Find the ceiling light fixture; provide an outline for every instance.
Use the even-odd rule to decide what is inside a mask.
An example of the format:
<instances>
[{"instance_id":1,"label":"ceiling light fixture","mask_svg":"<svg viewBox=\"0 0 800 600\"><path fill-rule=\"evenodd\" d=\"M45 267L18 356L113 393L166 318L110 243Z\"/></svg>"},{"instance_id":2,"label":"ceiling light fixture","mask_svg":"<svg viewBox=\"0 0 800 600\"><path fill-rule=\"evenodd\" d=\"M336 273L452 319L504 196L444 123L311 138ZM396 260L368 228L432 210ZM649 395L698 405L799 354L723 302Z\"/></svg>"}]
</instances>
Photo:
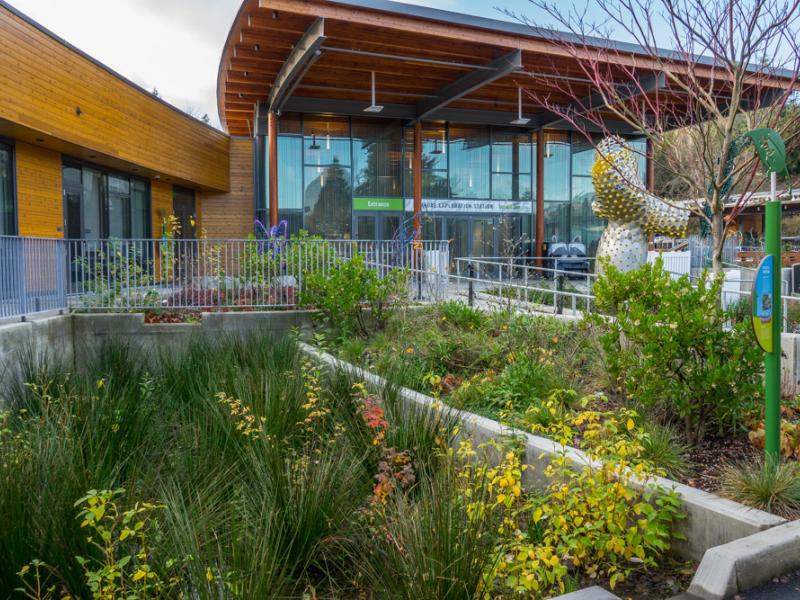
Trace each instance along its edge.
<instances>
[{"instance_id":1,"label":"ceiling light fixture","mask_svg":"<svg viewBox=\"0 0 800 600\"><path fill-rule=\"evenodd\" d=\"M371 73L371 105L364 109L364 112L369 113L374 113L376 114L382 112L384 106L376 104L376 74L373 70Z\"/></svg>"},{"instance_id":2,"label":"ceiling light fixture","mask_svg":"<svg viewBox=\"0 0 800 600\"><path fill-rule=\"evenodd\" d=\"M311 150L316 151L320 150L320 147L316 140L316 136L314 133L312 136L312 143L309 147L308 149Z\"/></svg>"},{"instance_id":3,"label":"ceiling light fixture","mask_svg":"<svg viewBox=\"0 0 800 600\"><path fill-rule=\"evenodd\" d=\"M525 126L529 123L531 119L523 117L522 112L522 91L521 87L518 87L518 117L510 122L511 125L521 126Z\"/></svg>"}]
</instances>

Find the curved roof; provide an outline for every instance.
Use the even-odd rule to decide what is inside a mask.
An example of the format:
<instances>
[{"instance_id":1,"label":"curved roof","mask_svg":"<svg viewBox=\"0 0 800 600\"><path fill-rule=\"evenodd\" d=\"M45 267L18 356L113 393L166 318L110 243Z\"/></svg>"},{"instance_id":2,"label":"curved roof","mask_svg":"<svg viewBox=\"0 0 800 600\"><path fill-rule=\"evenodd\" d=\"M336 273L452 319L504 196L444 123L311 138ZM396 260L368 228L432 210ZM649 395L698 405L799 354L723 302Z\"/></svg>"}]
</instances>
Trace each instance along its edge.
<instances>
[{"instance_id":1,"label":"curved roof","mask_svg":"<svg viewBox=\"0 0 800 600\"><path fill-rule=\"evenodd\" d=\"M371 101L371 72L375 72L378 104L386 108L379 116L412 120L422 114L431 119L508 124L515 115L519 85L550 92L552 103L568 103L576 96L589 99L593 89L563 43L571 36L556 31L385 0L244 0L230 31L219 65L217 90L220 121L231 135L253 135L258 105L269 101L274 107L276 87L285 98L279 105L283 110L361 114ZM644 76L652 78L656 86L664 83L658 67L637 45L592 37L590 44L614 50L614 60ZM567 82L571 94L560 93L526 73ZM619 70L620 86L630 81L629 70ZM663 58L677 60L673 52L664 51ZM551 123L546 119L532 122L531 127Z\"/></svg>"}]
</instances>

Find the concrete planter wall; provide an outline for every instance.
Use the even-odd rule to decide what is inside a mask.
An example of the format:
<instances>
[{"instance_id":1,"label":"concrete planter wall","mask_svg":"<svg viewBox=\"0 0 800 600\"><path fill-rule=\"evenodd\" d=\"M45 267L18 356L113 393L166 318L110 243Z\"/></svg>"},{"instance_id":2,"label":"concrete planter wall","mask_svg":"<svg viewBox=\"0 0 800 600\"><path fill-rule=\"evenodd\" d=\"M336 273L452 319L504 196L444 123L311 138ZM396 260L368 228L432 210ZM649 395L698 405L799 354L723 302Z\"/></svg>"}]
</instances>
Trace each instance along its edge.
<instances>
[{"instance_id":1,"label":"concrete planter wall","mask_svg":"<svg viewBox=\"0 0 800 600\"><path fill-rule=\"evenodd\" d=\"M740 539L770 528L786 523L785 519L740 504L665 478L658 478L652 483L663 488L675 490L681 497L682 511L687 517L678 523L677 531L686 537L686 541L676 541L673 545L674 552L682 558L700 560L706 551L713 547ZM512 436L523 439L526 445L526 462L534 468L526 470L523 483L531 489L542 487L545 482L543 473L550 460L556 453L565 452L576 468L589 464L590 460L581 450L563 446L551 440L507 427L493 420L471 413L453 410L453 415L459 422L461 430L478 444L505 436ZM321 352L310 346L302 344L305 351L328 365L347 369L369 384L379 388L386 384L384 379L366 370ZM435 399L415 391L403 388L400 393L406 402L428 407L436 403ZM634 483L634 487L641 489L641 485Z\"/></svg>"},{"instance_id":2,"label":"concrete planter wall","mask_svg":"<svg viewBox=\"0 0 800 600\"><path fill-rule=\"evenodd\" d=\"M199 323L153 324L145 324L143 313L115 314L76 314L72 315L76 357L85 350L92 350L104 340L112 338L134 342L153 349L162 348L178 351L193 337L200 335L240 334L256 330L270 331L277 335L284 334L294 329L308 331L311 327L311 311L277 311L273 312L230 312L202 313Z\"/></svg>"}]
</instances>

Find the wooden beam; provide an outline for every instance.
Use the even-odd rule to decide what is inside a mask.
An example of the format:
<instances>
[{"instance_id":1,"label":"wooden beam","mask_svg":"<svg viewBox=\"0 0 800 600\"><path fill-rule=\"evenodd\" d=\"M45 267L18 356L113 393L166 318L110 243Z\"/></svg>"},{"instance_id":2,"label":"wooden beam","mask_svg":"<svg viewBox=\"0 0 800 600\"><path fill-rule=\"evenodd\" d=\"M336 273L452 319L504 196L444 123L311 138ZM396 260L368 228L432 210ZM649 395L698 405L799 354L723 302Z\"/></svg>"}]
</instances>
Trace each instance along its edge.
<instances>
[{"instance_id":1,"label":"wooden beam","mask_svg":"<svg viewBox=\"0 0 800 600\"><path fill-rule=\"evenodd\" d=\"M517 49L494 60L484 68L471 71L453 82L445 86L438 91L435 98L423 100L417 103L416 116L413 122L417 122L429 117L452 102L480 88L517 70L522 68L522 51Z\"/></svg>"},{"instance_id":2,"label":"wooden beam","mask_svg":"<svg viewBox=\"0 0 800 600\"><path fill-rule=\"evenodd\" d=\"M320 55L320 48L325 40L324 28L325 18L318 18L300 39L291 52L274 82L268 100L268 104L270 112L280 112L283 106L307 71Z\"/></svg>"}]
</instances>

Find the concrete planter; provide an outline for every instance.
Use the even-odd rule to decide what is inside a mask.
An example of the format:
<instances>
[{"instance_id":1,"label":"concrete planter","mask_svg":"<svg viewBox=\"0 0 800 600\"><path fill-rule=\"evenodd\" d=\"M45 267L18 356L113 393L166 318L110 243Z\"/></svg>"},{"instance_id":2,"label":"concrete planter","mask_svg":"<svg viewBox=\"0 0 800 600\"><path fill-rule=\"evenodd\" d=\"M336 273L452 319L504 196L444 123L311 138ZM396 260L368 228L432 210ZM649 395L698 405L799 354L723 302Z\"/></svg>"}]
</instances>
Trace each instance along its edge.
<instances>
[{"instance_id":1,"label":"concrete planter","mask_svg":"<svg viewBox=\"0 0 800 600\"><path fill-rule=\"evenodd\" d=\"M680 495L685 518L678 522L676 530L687 538L683 541L676 541L673 545L673 550L677 556L685 559L700 560L708 549L787 523L785 519L665 478L656 478L650 485L657 485L665 489L674 490ZM543 473L552 456L564 451L577 468L590 463L590 459L579 449L562 446L552 440L504 426L493 420L471 413L451 409L465 435L470 436L477 444L504 436L513 436L524 440L526 445L526 462L533 467L525 472L523 483L531 489L542 486L545 481ZM387 383L384 379L364 369L345 362L302 343L303 350L326 364L349 370L367 383L376 387L382 387ZM435 399L415 391L403 388L400 392L402 398L407 402L427 407L437 403ZM642 486L634 481L632 485L642 490Z\"/></svg>"}]
</instances>

